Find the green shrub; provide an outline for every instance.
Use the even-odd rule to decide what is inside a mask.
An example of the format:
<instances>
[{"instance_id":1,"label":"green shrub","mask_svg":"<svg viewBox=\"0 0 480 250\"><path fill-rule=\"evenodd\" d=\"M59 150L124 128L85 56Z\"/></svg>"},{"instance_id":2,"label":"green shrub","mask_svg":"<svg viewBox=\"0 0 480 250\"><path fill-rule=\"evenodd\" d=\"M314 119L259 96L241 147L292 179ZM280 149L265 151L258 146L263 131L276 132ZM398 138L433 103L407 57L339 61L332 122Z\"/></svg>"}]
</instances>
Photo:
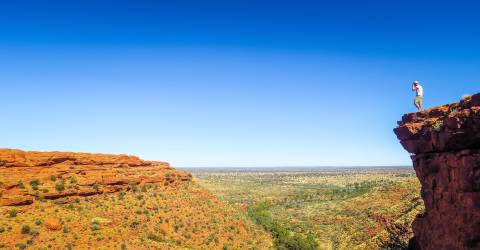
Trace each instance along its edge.
<instances>
[{"instance_id":1,"label":"green shrub","mask_svg":"<svg viewBox=\"0 0 480 250\"><path fill-rule=\"evenodd\" d=\"M65 247L66 247L67 250L72 250L73 248L73 244L71 243L67 243ZM69 167L72 168L73 168L73 166Z\"/></svg>"},{"instance_id":2,"label":"green shrub","mask_svg":"<svg viewBox=\"0 0 480 250\"><path fill-rule=\"evenodd\" d=\"M35 180L31 180L29 183L32 189L34 190L38 190L38 186L40 185L40 181L37 179L33 179Z\"/></svg>"},{"instance_id":3,"label":"green shrub","mask_svg":"<svg viewBox=\"0 0 480 250\"><path fill-rule=\"evenodd\" d=\"M443 125L444 125L442 120L438 120L432 125L434 126L432 126L435 131L439 132L443 127Z\"/></svg>"},{"instance_id":4,"label":"green shrub","mask_svg":"<svg viewBox=\"0 0 480 250\"><path fill-rule=\"evenodd\" d=\"M118 198L119 200L123 200L126 194L126 192L122 190L122 191L119 192L119 197Z\"/></svg>"},{"instance_id":5,"label":"green shrub","mask_svg":"<svg viewBox=\"0 0 480 250\"><path fill-rule=\"evenodd\" d=\"M23 225L21 229L21 233L24 234L28 234L32 231L31 230L30 226L26 225Z\"/></svg>"},{"instance_id":6,"label":"green shrub","mask_svg":"<svg viewBox=\"0 0 480 250\"><path fill-rule=\"evenodd\" d=\"M40 219L36 219L35 221L35 225L39 226L40 224L41 226L42 222Z\"/></svg>"},{"instance_id":7,"label":"green shrub","mask_svg":"<svg viewBox=\"0 0 480 250\"><path fill-rule=\"evenodd\" d=\"M92 188L96 190L98 192L99 191L101 186L99 185L101 184L96 183L94 184L93 184Z\"/></svg>"},{"instance_id":8,"label":"green shrub","mask_svg":"<svg viewBox=\"0 0 480 250\"><path fill-rule=\"evenodd\" d=\"M9 216L9 217L13 218L17 216L17 210L15 209L13 209L8 212Z\"/></svg>"},{"instance_id":9,"label":"green shrub","mask_svg":"<svg viewBox=\"0 0 480 250\"><path fill-rule=\"evenodd\" d=\"M136 229L137 227L140 223L137 221L133 221L130 225L130 226L132 229Z\"/></svg>"},{"instance_id":10,"label":"green shrub","mask_svg":"<svg viewBox=\"0 0 480 250\"><path fill-rule=\"evenodd\" d=\"M55 189L58 190L56 191L60 193L64 191L65 189L65 185L63 181L60 181L55 183Z\"/></svg>"},{"instance_id":11,"label":"green shrub","mask_svg":"<svg viewBox=\"0 0 480 250\"><path fill-rule=\"evenodd\" d=\"M149 233L147 237L148 239L153 241L160 242L162 241L161 237L153 233Z\"/></svg>"},{"instance_id":12,"label":"green shrub","mask_svg":"<svg viewBox=\"0 0 480 250\"><path fill-rule=\"evenodd\" d=\"M385 230L387 233L387 237L381 241L380 249L384 249L388 250L392 249L408 249L409 241L413 234L410 223L407 221L403 222L393 222L386 224Z\"/></svg>"},{"instance_id":13,"label":"green shrub","mask_svg":"<svg viewBox=\"0 0 480 250\"><path fill-rule=\"evenodd\" d=\"M137 192L138 191L138 187L136 183L134 182L130 182L129 185L129 189L134 192Z\"/></svg>"},{"instance_id":14,"label":"green shrub","mask_svg":"<svg viewBox=\"0 0 480 250\"><path fill-rule=\"evenodd\" d=\"M18 187L22 189L26 188L25 187L24 183L21 179L18 183Z\"/></svg>"},{"instance_id":15,"label":"green shrub","mask_svg":"<svg viewBox=\"0 0 480 250\"><path fill-rule=\"evenodd\" d=\"M27 249L25 248L27 247L26 244L22 243L18 243L17 245L16 243L16 247L21 250Z\"/></svg>"},{"instance_id":16,"label":"green shrub","mask_svg":"<svg viewBox=\"0 0 480 250\"><path fill-rule=\"evenodd\" d=\"M70 184L74 185L78 183L77 178L76 180L75 176L71 176L69 180L70 182Z\"/></svg>"},{"instance_id":17,"label":"green shrub","mask_svg":"<svg viewBox=\"0 0 480 250\"><path fill-rule=\"evenodd\" d=\"M279 249L308 250L314 250L318 248L318 244L313 236L309 235L307 237L303 237L289 230L278 222L272 218L270 213L268 210L270 205L263 203L255 206L249 207L248 211L248 215L253 218L256 223L264 227L267 231L271 232L274 239L275 246Z\"/></svg>"}]
</instances>

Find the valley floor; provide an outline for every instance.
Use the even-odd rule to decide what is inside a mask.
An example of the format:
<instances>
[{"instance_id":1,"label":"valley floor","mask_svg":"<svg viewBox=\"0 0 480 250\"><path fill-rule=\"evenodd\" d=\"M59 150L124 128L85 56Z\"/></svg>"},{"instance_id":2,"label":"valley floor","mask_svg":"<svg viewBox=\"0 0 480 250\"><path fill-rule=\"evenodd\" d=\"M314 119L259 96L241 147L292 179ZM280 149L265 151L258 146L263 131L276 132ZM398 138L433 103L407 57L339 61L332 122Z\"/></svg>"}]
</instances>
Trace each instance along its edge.
<instances>
[{"instance_id":1,"label":"valley floor","mask_svg":"<svg viewBox=\"0 0 480 250\"><path fill-rule=\"evenodd\" d=\"M273 235L277 249L400 249L405 246L412 235L411 224L416 214L423 210L423 203L419 195L420 185L412 168L350 168L330 169L326 168L286 169L265 168L261 169L229 169L199 168L197 169L188 169L194 176L197 183L211 191L225 201L243 210L249 217Z\"/></svg>"}]
</instances>

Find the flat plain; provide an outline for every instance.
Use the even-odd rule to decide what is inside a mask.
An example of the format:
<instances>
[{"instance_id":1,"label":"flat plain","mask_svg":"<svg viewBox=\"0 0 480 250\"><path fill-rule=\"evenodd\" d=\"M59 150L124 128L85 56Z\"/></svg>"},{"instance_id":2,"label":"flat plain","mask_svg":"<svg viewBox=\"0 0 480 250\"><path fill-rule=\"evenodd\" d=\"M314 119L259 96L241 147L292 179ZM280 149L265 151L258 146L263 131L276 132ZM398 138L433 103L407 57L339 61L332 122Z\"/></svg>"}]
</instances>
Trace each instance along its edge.
<instances>
[{"instance_id":1,"label":"flat plain","mask_svg":"<svg viewBox=\"0 0 480 250\"><path fill-rule=\"evenodd\" d=\"M411 223L416 215L423 211L423 203L419 195L420 185L411 167L379 167L365 168L196 168L185 169L193 174L195 181L225 201L242 210L255 222L272 234L277 249L401 249L407 246L408 239L412 237Z\"/></svg>"}]
</instances>

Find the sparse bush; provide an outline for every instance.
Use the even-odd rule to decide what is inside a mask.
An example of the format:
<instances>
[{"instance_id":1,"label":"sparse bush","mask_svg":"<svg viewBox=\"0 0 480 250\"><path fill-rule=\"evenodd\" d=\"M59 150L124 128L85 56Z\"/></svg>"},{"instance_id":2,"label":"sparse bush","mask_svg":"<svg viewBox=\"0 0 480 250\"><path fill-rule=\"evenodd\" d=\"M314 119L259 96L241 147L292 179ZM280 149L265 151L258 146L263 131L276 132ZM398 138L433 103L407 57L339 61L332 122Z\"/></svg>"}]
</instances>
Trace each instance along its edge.
<instances>
[{"instance_id":1,"label":"sparse bush","mask_svg":"<svg viewBox=\"0 0 480 250\"><path fill-rule=\"evenodd\" d=\"M137 221L133 221L130 225L130 226L132 229L136 229L137 227L140 223Z\"/></svg>"},{"instance_id":2,"label":"sparse bush","mask_svg":"<svg viewBox=\"0 0 480 250\"><path fill-rule=\"evenodd\" d=\"M66 247L67 250L72 250L74 245L71 243L67 243L65 247Z\"/></svg>"},{"instance_id":3,"label":"sparse bush","mask_svg":"<svg viewBox=\"0 0 480 250\"><path fill-rule=\"evenodd\" d=\"M434 126L432 126L434 130L438 132L439 131L443 128L443 124L444 125L442 120L438 120L432 125Z\"/></svg>"},{"instance_id":4,"label":"sparse bush","mask_svg":"<svg viewBox=\"0 0 480 250\"><path fill-rule=\"evenodd\" d=\"M17 216L17 210L15 209L13 209L8 212L10 218L13 218Z\"/></svg>"},{"instance_id":5,"label":"sparse bush","mask_svg":"<svg viewBox=\"0 0 480 250\"><path fill-rule=\"evenodd\" d=\"M25 187L24 183L21 179L18 183L18 187L22 189L26 188Z\"/></svg>"},{"instance_id":6,"label":"sparse bush","mask_svg":"<svg viewBox=\"0 0 480 250\"><path fill-rule=\"evenodd\" d=\"M387 237L380 242L380 249L387 250L408 249L408 243L413 234L409 221L406 221L402 223L396 222L392 222L387 225L385 229L387 233Z\"/></svg>"},{"instance_id":7,"label":"sparse bush","mask_svg":"<svg viewBox=\"0 0 480 250\"><path fill-rule=\"evenodd\" d=\"M99 185L101 184L96 183L94 184L93 184L92 188L98 192L99 192L101 186Z\"/></svg>"},{"instance_id":8,"label":"sparse bush","mask_svg":"<svg viewBox=\"0 0 480 250\"><path fill-rule=\"evenodd\" d=\"M78 183L78 182L75 176L72 176L69 178L70 184L74 185Z\"/></svg>"},{"instance_id":9,"label":"sparse bush","mask_svg":"<svg viewBox=\"0 0 480 250\"><path fill-rule=\"evenodd\" d=\"M307 237L303 237L300 235L290 231L275 220L271 216L270 212L268 211L269 205L265 203L250 207L248 211L249 216L253 218L256 223L263 226L267 230L271 232L274 237L274 242L278 249L293 249L310 250L314 250L318 248L318 244L313 236L309 235Z\"/></svg>"},{"instance_id":10,"label":"sparse bush","mask_svg":"<svg viewBox=\"0 0 480 250\"><path fill-rule=\"evenodd\" d=\"M39 226L40 224L41 226L42 222L40 219L36 219L35 221L35 225Z\"/></svg>"},{"instance_id":11,"label":"sparse bush","mask_svg":"<svg viewBox=\"0 0 480 250\"><path fill-rule=\"evenodd\" d=\"M38 186L40 185L40 181L37 179L33 179L35 180L31 180L29 183L32 189L34 190L38 190Z\"/></svg>"},{"instance_id":12,"label":"sparse bush","mask_svg":"<svg viewBox=\"0 0 480 250\"><path fill-rule=\"evenodd\" d=\"M22 243L18 243L17 245L16 243L16 247L21 250L23 250L27 248L26 244Z\"/></svg>"},{"instance_id":13,"label":"sparse bush","mask_svg":"<svg viewBox=\"0 0 480 250\"><path fill-rule=\"evenodd\" d=\"M21 229L21 233L24 234L28 234L32 231L31 230L30 226L26 225L23 225Z\"/></svg>"},{"instance_id":14,"label":"sparse bush","mask_svg":"<svg viewBox=\"0 0 480 250\"><path fill-rule=\"evenodd\" d=\"M134 192L138 192L138 187L136 183L134 182L130 182L129 185L129 189Z\"/></svg>"},{"instance_id":15,"label":"sparse bush","mask_svg":"<svg viewBox=\"0 0 480 250\"><path fill-rule=\"evenodd\" d=\"M160 242L162 241L161 237L153 233L149 233L147 237L148 239L153 241Z\"/></svg>"},{"instance_id":16,"label":"sparse bush","mask_svg":"<svg viewBox=\"0 0 480 250\"><path fill-rule=\"evenodd\" d=\"M58 181L60 182L56 182L55 187L55 189L58 190L56 191L60 193L64 191L65 190L65 186L63 181Z\"/></svg>"},{"instance_id":17,"label":"sparse bush","mask_svg":"<svg viewBox=\"0 0 480 250\"><path fill-rule=\"evenodd\" d=\"M119 200L123 200L126 194L126 192L122 190L122 191L119 192L119 197L118 198Z\"/></svg>"}]
</instances>

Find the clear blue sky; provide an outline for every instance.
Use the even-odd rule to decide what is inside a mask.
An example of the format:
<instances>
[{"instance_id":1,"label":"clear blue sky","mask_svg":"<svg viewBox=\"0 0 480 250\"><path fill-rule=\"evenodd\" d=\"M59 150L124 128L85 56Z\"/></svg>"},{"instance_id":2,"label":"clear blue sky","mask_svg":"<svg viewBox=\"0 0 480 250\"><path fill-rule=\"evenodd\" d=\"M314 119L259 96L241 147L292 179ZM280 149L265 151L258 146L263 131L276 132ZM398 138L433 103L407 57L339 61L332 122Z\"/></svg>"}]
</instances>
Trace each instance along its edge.
<instances>
[{"instance_id":1,"label":"clear blue sky","mask_svg":"<svg viewBox=\"0 0 480 250\"><path fill-rule=\"evenodd\" d=\"M402 114L414 111L411 82L417 78L425 87L425 105L429 107L459 100L463 94L473 94L479 90L480 36L479 4L474 2L380 1L251 1L12 1L2 4L0 11L0 72L2 119L0 126L1 147L41 150L76 151L135 154L147 159L169 161L180 167L212 166L410 165L409 156L401 147L392 131Z\"/></svg>"}]
</instances>

